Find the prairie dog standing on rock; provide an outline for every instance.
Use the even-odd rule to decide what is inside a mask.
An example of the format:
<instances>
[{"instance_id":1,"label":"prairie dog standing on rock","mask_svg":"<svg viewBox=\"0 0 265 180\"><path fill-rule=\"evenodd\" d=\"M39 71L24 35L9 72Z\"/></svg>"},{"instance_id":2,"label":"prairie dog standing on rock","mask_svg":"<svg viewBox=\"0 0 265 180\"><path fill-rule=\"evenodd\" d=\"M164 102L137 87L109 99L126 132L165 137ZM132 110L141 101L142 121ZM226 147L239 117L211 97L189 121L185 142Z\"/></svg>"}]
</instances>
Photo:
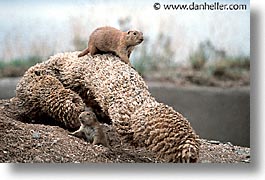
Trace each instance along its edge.
<instances>
[{"instance_id":1,"label":"prairie dog standing on rock","mask_svg":"<svg viewBox=\"0 0 265 180\"><path fill-rule=\"evenodd\" d=\"M130 61L129 60L130 55L136 45L140 44L144 39L143 37L143 33L138 31L132 30L130 30L126 32L124 32L112 27L106 26L107 27L102 27L98 28L92 32L89 39L88 46L85 50L78 55L78 57L81 57L89 53L93 56L95 54L101 52L113 52L118 56L122 59L121 60L130 65L131 65Z\"/></svg>"},{"instance_id":2,"label":"prairie dog standing on rock","mask_svg":"<svg viewBox=\"0 0 265 180\"><path fill-rule=\"evenodd\" d=\"M91 111L87 112L86 110L86 112L82 112L79 116L79 120L81 124L80 128L76 131L72 133L71 134L77 137L82 138L83 138L94 145L101 144L104 146L108 147L108 143L106 137L100 124L97 120L96 115Z\"/></svg>"}]
</instances>

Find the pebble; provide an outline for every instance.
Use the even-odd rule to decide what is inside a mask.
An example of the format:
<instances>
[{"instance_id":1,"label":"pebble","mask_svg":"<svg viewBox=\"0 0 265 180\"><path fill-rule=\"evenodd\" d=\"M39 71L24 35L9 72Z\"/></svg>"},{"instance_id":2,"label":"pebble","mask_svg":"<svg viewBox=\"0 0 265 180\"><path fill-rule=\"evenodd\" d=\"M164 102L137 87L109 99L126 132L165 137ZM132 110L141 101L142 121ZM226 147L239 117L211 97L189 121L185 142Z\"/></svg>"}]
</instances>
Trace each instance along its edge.
<instances>
[{"instance_id":1,"label":"pebble","mask_svg":"<svg viewBox=\"0 0 265 180\"><path fill-rule=\"evenodd\" d=\"M58 142L58 140L56 139L55 140L54 139L52 143L51 146Z\"/></svg>"},{"instance_id":2,"label":"pebble","mask_svg":"<svg viewBox=\"0 0 265 180\"><path fill-rule=\"evenodd\" d=\"M230 146L232 146L234 145L230 142L228 142L226 143Z\"/></svg>"},{"instance_id":3,"label":"pebble","mask_svg":"<svg viewBox=\"0 0 265 180\"><path fill-rule=\"evenodd\" d=\"M34 159L34 162L40 163L41 162L45 162L38 156L37 155Z\"/></svg>"},{"instance_id":4,"label":"pebble","mask_svg":"<svg viewBox=\"0 0 265 180\"><path fill-rule=\"evenodd\" d=\"M245 163L250 163L250 159L246 159L244 160L241 161Z\"/></svg>"},{"instance_id":5,"label":"pebble","mask_svg":"<svg viewBox=\"0 0 265 180\"><path fill-rule=\"evenodd\" d=\"M237 149L236 152L237 154L241 155L246 154L245 150Z\"/></svg>"},{"instance_id":6,"label":"pebble","mask_svg":"<svg viewBox=\"0 0 265 180\"><path fill-rule=\"evenodd\" d=\"M202 160L201 163L211 163L211 161L207 160Z\"/></svg>"},{"instance_id":7,"label":"pebble","mask_svg":"<svg viewBox=\"0 0 265 180\"><path fill-rule=\"evenodd\" d=\"M34 139L39 139L40 137L40 133L36 132L33 132L32 137Z\"/></svg>"},{"instance_id":8,"label":"pebble","mask_svg":"<svg viewBox=\"0 0 265 180\"><path fill-rule=\"evenodd\" d=\"M211 144L216 144L217 145L221 143L220 141L212 140L207 141Z\"/></svg>"}]
</instances>

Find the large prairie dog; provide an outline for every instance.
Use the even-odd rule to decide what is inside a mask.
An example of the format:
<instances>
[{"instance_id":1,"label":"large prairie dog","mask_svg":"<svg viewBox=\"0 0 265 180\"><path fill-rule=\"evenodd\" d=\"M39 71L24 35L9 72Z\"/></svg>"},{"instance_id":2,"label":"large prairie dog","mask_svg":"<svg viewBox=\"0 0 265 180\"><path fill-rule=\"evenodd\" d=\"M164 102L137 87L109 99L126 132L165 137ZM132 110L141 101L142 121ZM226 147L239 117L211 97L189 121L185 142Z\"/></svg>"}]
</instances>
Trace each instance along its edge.
<instances>
[{"instance_id":1,"label":"large prairie dog","mask_svg":"<svg viewBox=\"0 0 265 180\"><path fill-rule=\"evenodd\" d=\"M87 112L82 112L79 116L79 120L81 124L80 128L76 131L72 133L71 134L80 138L83 138L94 145L101 144L104 146L108 147L108 143L106 137L100 124L97 119L95 114L91 111L85 111Z\"/></svg>"},{"instance_id":2,"label":"large prairie dog","mask_svg":"<svg viewBox=\"0 0 265 180\"><path fill-rule=\"evenodd\" d=\"M130 65L131 65L130 61L129 60L130 55L135 46L139 44L144 40L143 35L143 33L138 31L132 30L130 30L126 32L121 31L115 28L107 26L103 27L101 27L94 30L90 36L88 43L88 47L82 52L77 57L81 57L89 53L93 56L94 54L102 52L112 52L114 53L121 58L121 60Z\"/></svg>"}]
</instances>

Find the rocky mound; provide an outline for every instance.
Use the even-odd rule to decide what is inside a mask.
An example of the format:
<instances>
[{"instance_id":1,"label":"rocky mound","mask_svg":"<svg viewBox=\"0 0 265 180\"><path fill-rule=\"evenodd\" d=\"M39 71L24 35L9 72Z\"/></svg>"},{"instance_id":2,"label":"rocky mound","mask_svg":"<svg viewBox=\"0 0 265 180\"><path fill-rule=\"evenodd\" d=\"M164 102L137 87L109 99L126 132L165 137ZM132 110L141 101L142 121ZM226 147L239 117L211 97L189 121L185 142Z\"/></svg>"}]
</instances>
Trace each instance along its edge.
<instances>
[{"instance_id":1,"label":"rocky mound","mask_svg":"<svg viewBox=\"0 0 265 180\"><path fill-rule=\"evenodd\" d=\"M88 143L81 139L68 135L68 131L58 126L32 123L25 123L17 120L15 116L21 110L17 107L13 107L9 100L0 100L0 162L18 162L31 163L35 162L58 163L84 163L88 162L113 163L158 163L162 162L155 159L153 154L143 148L136 148L129 144L121 144L120 137L118 136L114 136L114 131L111 125L104 125L106 133L107 133L112 149L101 146L95 146ZM245 147L235 146L230 143L222 143L218 141L200 139L201 143L198 162L203 163L250 163L250 148Z\"/></svg>"}]
</instances>

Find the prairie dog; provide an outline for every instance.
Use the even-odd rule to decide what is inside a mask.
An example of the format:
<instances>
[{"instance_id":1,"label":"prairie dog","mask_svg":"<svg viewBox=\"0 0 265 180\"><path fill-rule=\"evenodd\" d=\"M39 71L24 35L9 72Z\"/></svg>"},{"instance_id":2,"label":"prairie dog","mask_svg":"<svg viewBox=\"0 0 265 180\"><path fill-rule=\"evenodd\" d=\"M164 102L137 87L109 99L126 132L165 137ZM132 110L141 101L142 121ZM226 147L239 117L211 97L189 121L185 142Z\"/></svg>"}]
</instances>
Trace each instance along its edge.
<instances>
[{"instance_id":1,"label":"prairie dog","mask_svg":"<svg viewBox=\"0 0 265 180\"><path fill-rule=\"evenodd\" d=\"M114 53L121 58L121 60L130 65L131 65L130 61L129 60L130 55L136 45L140 44L144 39L143 37L143 33L135 30L130 30L126 32L121 31L115 28L107 26L103 27L101 27L94 30L90 36L88 43L88 47L82 52L77 57L81 57L89 53L93 56L95 54L102 52L112 52Z\"/></svg>"},{"instance_id":2,"label":"prairie dog","mask_svg":"<svg viewBox=\"0 0 265 180\"><path fill-rule=\"evenodd\" d=\"M76 131L72 133L71 134L77 137L82 138L91 143L94 145L102 144L102 145L107 147L109 146L105 135L101 126L97 119L95 114L91 111L85 111L87 112L82 112L79 116L79 120L81 124L80 128Z\"/></svg>"}]
</instances>

